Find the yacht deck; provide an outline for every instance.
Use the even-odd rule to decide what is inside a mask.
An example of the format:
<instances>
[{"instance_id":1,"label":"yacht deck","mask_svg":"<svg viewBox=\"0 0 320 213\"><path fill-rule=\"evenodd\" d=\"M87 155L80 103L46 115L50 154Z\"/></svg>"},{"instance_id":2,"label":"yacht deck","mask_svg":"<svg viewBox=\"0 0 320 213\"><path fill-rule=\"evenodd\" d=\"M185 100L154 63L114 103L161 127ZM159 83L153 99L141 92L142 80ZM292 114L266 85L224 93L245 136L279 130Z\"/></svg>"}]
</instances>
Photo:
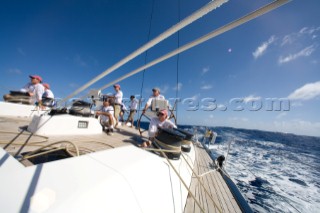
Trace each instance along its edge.
<instances>
[{"instance_id":1,"label":"yacht deck","mask_svg":"<svg viewBox=\"0 0 320 213\"><path fill-rule=\"evenodd\" d=\"M213 161L212 160L205 149L204 149L201 144L194 146L196 153L196 159L194 169L198 176L201 176L201 174L206 174L199 178L195 177L195 174L192 180L190 188L193 193L200 204L201 208L197 204L195 200L190 196L188 197L185 209L185 213L195 213L204 211L205 212L242 212L240 208L226 183L219 172L214 169Z\"/></svg>"},{"instance_id":2,"label":"yacht deck","mask_svg":"<svg viewBox=\"0 0 320 213\"><path fill-rule=\"evenodd\" d=\"M12 118L0 117L0 146L13 156L18 157L22 153L32 151L42 146L61 141L71 141L79 148L81 156L87 152L93 152L125 146L140 144L142 140L146 139L146 136L141 137L136 129L125 126L121 126L111 137L105 133L85 136L55 136L50 138L31 134L25 130L31 119L21 118ZM189 193L184 212L241 212L241 210L221 175L218 171L213 171L200 178L201 182L194 174L192 179L190 188L191 192L195 197L197 201ZM201 144L195 145L196 159L193 170L199 175L212 170L212 160ZM30 166L32 165L27 159L21 162L26 166ZM75 154L75 150L69 145L71 153ZM56 147L62 146L61 144L57 144Z\"/></svg>"},{"instance_id":3,"label":"yacht deck","mask_svg":"<svg viewBox=\"0 0 320 213\"><path fill-rule=\"evenodd\" d=\"M48 145L53 143L60 142L52 147L58 147L64 144L63 141L71 142L75 144L79 149L80 155L85 154L89 152L95 152L108 149L130 145L136 145L141 142L142 138L138 135L138 131L136 129L125 126L121 126L120 128L116 129L113 135L108 135L103 132L101 134L85 135L63 135L46 137L46 136L35 135L25 130L27 126L30 122L30 119L24 118L8 118L0 117L0 146L13 156L17 156L25 152L29 152L34 150L42 146ZM70 145L69 145L71 153L75 154L74 148Z\"/></svg>"}]
</instances>

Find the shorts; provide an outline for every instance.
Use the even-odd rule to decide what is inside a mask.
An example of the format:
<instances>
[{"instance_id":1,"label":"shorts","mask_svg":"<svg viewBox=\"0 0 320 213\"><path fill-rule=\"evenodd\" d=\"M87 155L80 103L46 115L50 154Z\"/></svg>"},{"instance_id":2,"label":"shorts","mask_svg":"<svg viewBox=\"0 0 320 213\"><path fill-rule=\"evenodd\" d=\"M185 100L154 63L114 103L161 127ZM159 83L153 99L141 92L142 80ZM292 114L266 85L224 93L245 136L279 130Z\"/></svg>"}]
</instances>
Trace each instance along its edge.
<instances>
[{"instance_id":1,"label":"shorts","mask_svg":"<svg viewBox=\"0 0 320 213\"><path fill-rule=\"evenodd\" d=\"M114 105L114 117L118 118L119 116L119 114L121 110L121 106L119 105Z\"/></svg>"},{"instance_id":2,"label":"shorts","mask_svg":"<svg viewBox=\"0 0 320 213\"><path fill-rule=\"evenodd\" d=\"M109 118L107 117L100 121L101 123L101 125L108 127L110 126ZM113 122L114 125L116 122L115 118L113 117L115 116L112 116Z\"/></svg>"},{"instance_id":3,"label":"shorts","mask_svg":"<svg viewBox=\"0 0 320 213\"><path fill-rule=\"evenodd\" d=\"M129 115L128 120L132 120L133 122L134 118L135 115L136 111L137 110L130 110L130 114Z\"/></svg>"}]
</instances>

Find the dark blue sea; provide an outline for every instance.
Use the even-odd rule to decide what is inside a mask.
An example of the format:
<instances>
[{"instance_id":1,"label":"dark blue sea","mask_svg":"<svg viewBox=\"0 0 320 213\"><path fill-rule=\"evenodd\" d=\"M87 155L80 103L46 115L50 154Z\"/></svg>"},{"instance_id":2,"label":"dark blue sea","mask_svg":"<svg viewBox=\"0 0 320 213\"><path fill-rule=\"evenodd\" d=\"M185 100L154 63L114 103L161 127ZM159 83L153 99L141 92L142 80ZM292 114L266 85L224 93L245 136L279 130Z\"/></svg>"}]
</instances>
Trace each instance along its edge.
<instances>
[{"instance_id":1,"label":"dark blue sea","mask_svg":"<svg viewBox=\"0 0 320 213\"><path fill-rule=\"evenodd\" d=\"M224 127L208 127L218 134L215 144L209 144L213 159L222 154L227 157L225 168L255 213L256 212L320 212L320 137L301 136L292 134L254 130L239 129ZM206 127L178 126L180 128L192 131L196 128L198 131L198 139L201 143ZM228 153L228 147L230 143L230 148Z\"/></svg>"}]
</instances>

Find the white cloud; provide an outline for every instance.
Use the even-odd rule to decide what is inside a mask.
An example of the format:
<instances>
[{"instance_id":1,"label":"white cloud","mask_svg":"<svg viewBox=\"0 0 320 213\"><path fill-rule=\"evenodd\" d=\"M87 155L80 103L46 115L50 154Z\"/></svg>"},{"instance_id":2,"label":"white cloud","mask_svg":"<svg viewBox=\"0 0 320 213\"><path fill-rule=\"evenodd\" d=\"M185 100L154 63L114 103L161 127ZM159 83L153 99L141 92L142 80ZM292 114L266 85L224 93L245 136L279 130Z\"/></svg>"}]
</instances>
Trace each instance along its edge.
<instances>
[{"instance_id":1,"label":"white cloud","mask_svg":"<svg viewBox=\"0 0 320 213\"><path fill-rule=\"evenodd\" d=\"M307 57L311 55L315 50L315 45L310 45L312 46L309 46L305 48L297 53L293 54L291 54L285 57L281 56L280 56L278 61L279 63L280 64L287 63L289 62L297 59L304 56L305 57Z\"/></svg>"},{"instance_id":2,"label":"white cloud","mask_svg":"<svg viewBox=\"0 0 320 213\"><path fill-rule=\"evenodd\" d=\"M274 35L272 36L268 39L269 40L264 42L255 50L256 51L252 53L254 58L256 59L262 56L266 51L270 44L271 45L276 39L276 38Z\"/></svg>"},{"instance_id":3,"label":"white cloud","mask_svg":"<svg viewBox=\"0 0 320 213\"><path fill-rule=\"evenodd\" d=\"M320 96L320 81L317 81L319 82L305 84L305 85L297 89L287 97L290 99L295 100L310 100L315 98L319 96Z\"/></svg>"},{"instance_id":4,"label":"white cloud","mask_svg":"<svg viewBox=\"0 0 320 213\"><path fill-rule=\"evenodd\" d=\"M297 40L302 37L310 36L312 40L318 37L319 36L314 33L318 33L316 32L320 31L320 27L303 27L299 32L295 32L284 36L282 40L281 46L288 45L293 43Z\"/></svg>"},{"instance_id":5,"label":"white cloud","mask_svg":"<svg viewBox=\"0 0 320 213\"><path fill-rule=\"evenodd\" d=\"M167 85L163 85L165 86L160 87L161 93L166 93L169 89L170 87Z\"/></svg>"},{"instance_id":6,"label":"white cloud","mask_svg":"<svg viewBox=\"0 0 320 213\"><path fill-rule=\"evenodd\" d=\"M316 27L305 27L303 28L299 31L299 33L300 35L305 34L313 35L314 33L320 30L320 27L314 28Z\"/></svg>"},{"instance_id":7,"label":"white cloud","mask_svg":"<svg viewBox=\"0 0 320 213\"><path fill-rule=\"evenodd\" d=\"M291 35L287 35L283 37L281 46L283 46L287 44L292 44L295 40L295 38Z\"/></svg>"},{"instance_id":8,"label":"white cloud","mask_svg":"<svg viewBox=\"0 0 320 213\"><path fill-rule=\"evenodd\" d=\"M261 97L259 96L250 95L248 96L243 98L244 103L246 103L254 101L261 100Z\"/></svg>"},{"instance_id":9,"label":"white cloud","mask_svg":"<svg viewBox=\"0 0 320 213\"><path fill-rule=\"evenodd\" d=\"M291 101L290 104L292 107L299 107L303 106L303 103L302 102L298 100L293 100L295 101Z\"/></svg>"},{"instance_id":10,"label":"white cloud","mask_svg":"<svg viewBox=\"0 0 320 213\"><path fill-rule=\"evenodd\" d=\"M206 74L210 69L209 67L204 67L202 70L202 75Z\"/></svg>"},{"instance_id":11,"label":"white cloud","mask_svg":"<svg viewBox=\"0 0 320 213\"><path fill-rule=\"evenodd\" d=\"M206 84L208 85L204 85L200 88L203 90L208 90L212 88L212 85Z\"/></svg>"},{"instance_id":12,"label":"white cloud","mask_svg":"<svg viewBox=\"0 0 320 213\"><path fill-rule=\"evenodd\" d=\"M7 70L8 73L17 74L22 74L22 71L20 69L16 68L12 68Z\"/></svg>"},{"instance_id":13,"label":"white cloud","mask_svg":"<svg viewBox=\"0 0 320 213\"><path fill-rule=\"evenodd\" d=\"M173 89L173 90L177 90L180 91L182 88L183 84L182 83L178 83Z\"/></svg>"}]
</instances>

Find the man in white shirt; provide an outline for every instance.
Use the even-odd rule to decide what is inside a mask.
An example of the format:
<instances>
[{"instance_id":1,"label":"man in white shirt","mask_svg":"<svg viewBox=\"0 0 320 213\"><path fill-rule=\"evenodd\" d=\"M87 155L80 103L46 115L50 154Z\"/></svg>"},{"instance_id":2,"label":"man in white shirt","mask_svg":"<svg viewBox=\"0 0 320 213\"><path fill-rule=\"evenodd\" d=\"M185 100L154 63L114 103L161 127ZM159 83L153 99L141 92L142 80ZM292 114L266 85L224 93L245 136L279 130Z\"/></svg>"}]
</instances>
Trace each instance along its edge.
<instances>
[{"instance_id":1,"label":"man in white shirt","mask_svg":"<svg viewBox=\"0 0 320 213\"><path fill-rule=\"evenodd\" d=\"M131 95L130 98L131 102L130 103L129 110L130 108L130 113L126 122L124 123L127 124L130 120L131 124L131 127L134 127L134 117L138 107L138 102L135 98L135 96Z\"/></svg>"},{"instance_id":2,"label":"man in white shirt","mask_svg":"<svg viewBox=\"0 0 320 213\"><path fill-rule=\"evenodd\" d=\"M121 110L121 106L122 102L123 94L122 92L119 84L115 84L114 87L115 91L114 95L110 96L106 96L109 98L113 98L114 100L114 116L116 120L115 128L116 127L117 127L119 120L119 115Z\"/></svg>"},{"instance_id":3,"label":"man in white shirt","mask_svg":"<svg viewBox=\"0 0 320 213\"><path fill-rule=\"evenodd\" d=\"M114 123L114 109L111 105L110 103L110 99L106 99L108 100L104 100L103 105L100 110L96 112L96 115L101 115L101 123L103 127L103 132L105 129L106 126L107 128L107 130L106 131L108 135L112 135L113 131Z\"/></svg>"},{"instance_id":4,"label":"man in white shirt","mask_svg":"<svg viewBox=\"0 0 320 213\"><path fill-rule=\"evenodd\" d=\"M29 91L29 95L33 98L31 98L31 102L34 104L38 104L41 108L42 102L42 97L45 91L45 89L43 85L41 84L42 80L41 76L33 75L28 76L31 78L31 83L32 83L34 87L33 91Z\"/></svg>"},{"instance_id":5,"label":"man in white shirt","mask_svg":"<svg viewBox=\"0 0 320 213\"><path fill-rule=\"evenodd\" d=\"M123 117L125 112L127 112L127 109L124 103L122 103L120 107L119 120L122 122L124 122L124 118Z\"/></svg>"},{"instance_id":6,"label":"man in white shirt","mask_svg":"<svg viewBox=\"0 0 320 213\"><path fill-rule=\"evenodd\" d=\"M40 76L36 75L29 75L31 82L27 83L24 87L19 90L21 91L10 91L10 94L7 94L3 96L4 101L15 102L19 102L27 104L33 104L42 100L42 95L44 92L44 88L40 83L42 82L42 78Z\"/></svg>"},{"instance_id":7,"label":"man in white shirt","mask_svg":"<svg viewBox=\"0 0 320 213\"><path fill-rule=\"evenodd\" d=\"M148 133L149 137L149 140L141 144L141 147L147 147L151 145L154 139L159 127L164 128L177 128L177 127L172 121L168 120L167 121L168 114L167 110L164 109L157 113L157 116L159 117L153 117L150 122L149 127Z\"/></svg>"},{"instance_id":8,"label":"man in white shirt","mask_svg":"<svg viewBox=\"0 0 320 213\"><path fill-rule=\"evenodd\" d=\"M149 107L151 106L152 102L152 101L159 100L165 100L165 97L164 96L160 94L160 89L156 87L152 89L153 94L150 96L142 112L144 114Z\"/></svg>"}]
</instances>

